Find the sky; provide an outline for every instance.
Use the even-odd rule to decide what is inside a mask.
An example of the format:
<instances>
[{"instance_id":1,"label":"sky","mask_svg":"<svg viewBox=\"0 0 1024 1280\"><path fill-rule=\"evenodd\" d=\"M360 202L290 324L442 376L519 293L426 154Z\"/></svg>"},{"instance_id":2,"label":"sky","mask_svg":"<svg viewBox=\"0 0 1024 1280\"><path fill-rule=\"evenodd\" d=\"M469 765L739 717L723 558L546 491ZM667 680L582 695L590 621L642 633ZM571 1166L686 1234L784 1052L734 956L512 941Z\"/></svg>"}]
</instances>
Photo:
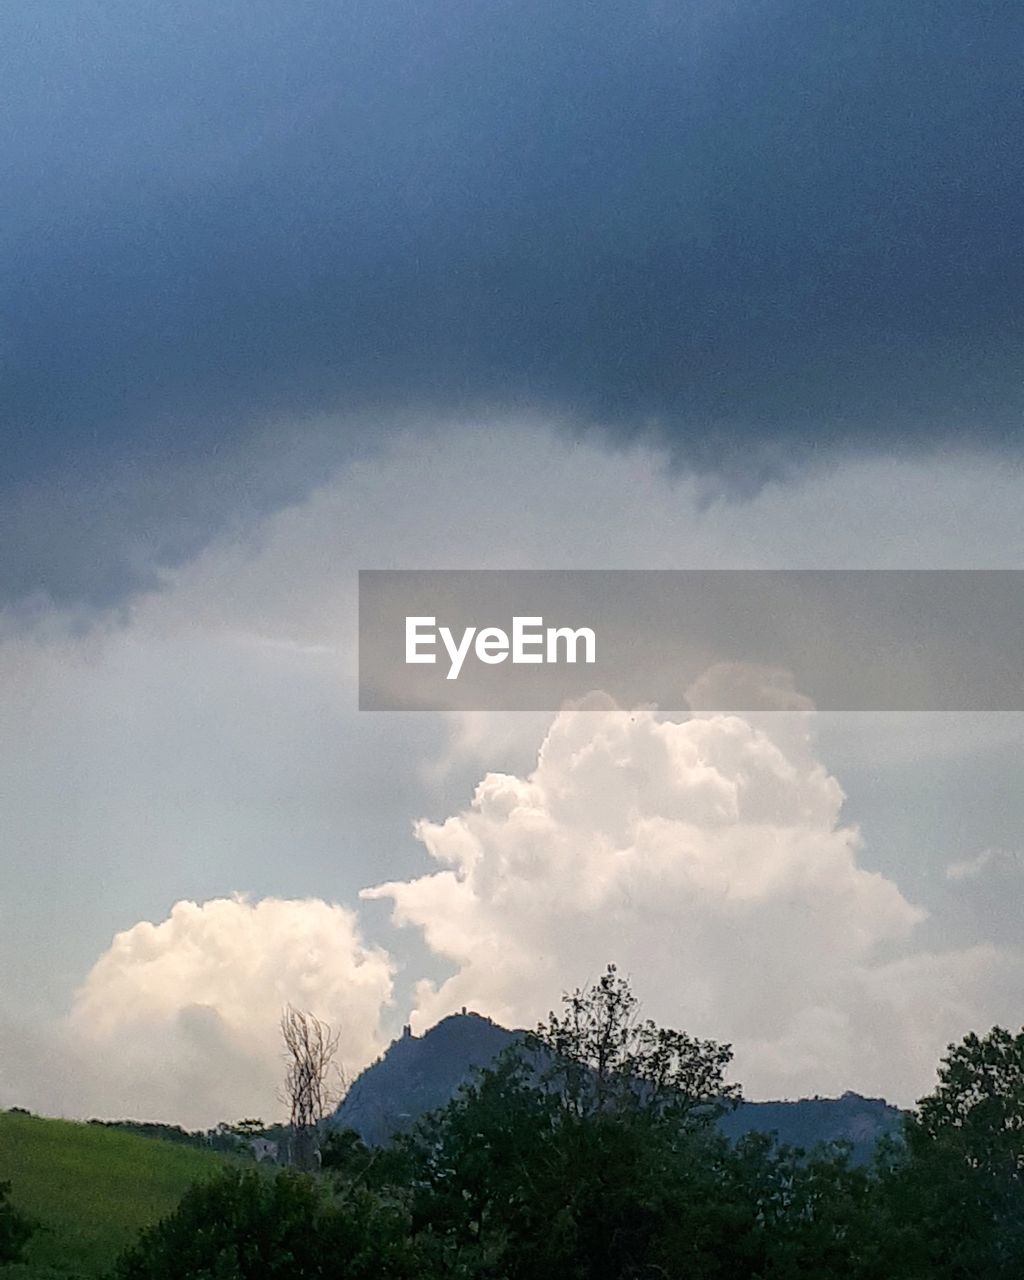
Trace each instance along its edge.
<instances>
[{"instance_id":1,"label":"sky","mask_svg":"<svg viewBox=\"0 0 1024 1280\"><path fill-rule=\"evenodd\" d=\"M537 1021L567 989L618 962L658 1020L734 1043L736 1074L752 1098L861 1091L909 1104L930 1086L939 1053L968 1030L1023 1021L1021 714L693 716L595 703L576 713L375 714L356 710L355 578L358 568L1024 568L1021 314L1020 7L1010 2L826 6L796 0L539 4L217 3L144 11L119 0L13 3L1 15L4 203L0 264L0 1103L68 1115L135 1116L198 1125L279 1112L277 1018L286 1000L337 1022L350 1075L371 1060L407 1020L418 1030L464 1004L519 1026Z\"/></svg>"}]
</instances>

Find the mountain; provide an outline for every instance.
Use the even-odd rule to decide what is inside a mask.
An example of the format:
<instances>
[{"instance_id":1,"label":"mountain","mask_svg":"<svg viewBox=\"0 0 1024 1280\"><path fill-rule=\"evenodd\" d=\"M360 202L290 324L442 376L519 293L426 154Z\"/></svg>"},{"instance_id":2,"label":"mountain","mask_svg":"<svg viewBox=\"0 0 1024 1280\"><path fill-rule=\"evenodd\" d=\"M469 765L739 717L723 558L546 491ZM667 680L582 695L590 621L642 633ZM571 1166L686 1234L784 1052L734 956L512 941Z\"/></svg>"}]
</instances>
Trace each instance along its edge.
<instances>
[{"instance_id":1,"label":"mountain","mask_svg":"<svg viewBox=\"0 0 1024 1280\"><path fill-rule=\"evenodd\" d=\"M720 1123L723 1132L734 1141L747 1133L775 1133L782 1143L808 1150L822 1143L846 1141L852 1144L852 1160L859 1164L869 1162L879 1138L900 1132L904 1113L881 1098L870 1098L848 1091L838 1098L817 1097L794 1100L744 1102L733 1112L723 1117Z\"/></svg>"},{"instance_id":2,"label":"mountain","mask_svg":"<svg viewBox=\"0 0 1024 1280\"><path fill-rule=\"evenodd\" d=\"M478 1014L464 1010L445 1019L418 1038L406 1027L383 1055L357 1078L331 1121L339 1127L354 1129L369 1145L381 1145L395 1134L408 1129L423 1115L447 1103L478 1069L491 1065L499 1053L521 1037L521 1032L511 1031ZM793 1101L745 1102L721 1121L723 1131L734 1141L747 1132L775 1132L781 1141L808 1149L820 1143L842 1140L852 1142L855 1161L867 1161L879 1137L898 1131L903 1113L883 1100L848 1092L838 1099L816 1098Z\"/></svg>"},{"instance_id":3,"label":"mountain","mask_svg":"<svg viewBox=\"0 0 1024 1280\"><path fill-rule=\"evenodd\" d=\"M468 1011L444 1019L420 1037L413 1036L407 1025L400 1039L394 1040L384 1055L358 1076L334 1116L335 1124L354 1130L370 1145L380 1145L396 1133L411 1127L419 1117L446 1104L476 1070L490 1065L504 1049L518 1039L518 1034L502 1027L483 1016Z\"/></svg>"}]
</instances>

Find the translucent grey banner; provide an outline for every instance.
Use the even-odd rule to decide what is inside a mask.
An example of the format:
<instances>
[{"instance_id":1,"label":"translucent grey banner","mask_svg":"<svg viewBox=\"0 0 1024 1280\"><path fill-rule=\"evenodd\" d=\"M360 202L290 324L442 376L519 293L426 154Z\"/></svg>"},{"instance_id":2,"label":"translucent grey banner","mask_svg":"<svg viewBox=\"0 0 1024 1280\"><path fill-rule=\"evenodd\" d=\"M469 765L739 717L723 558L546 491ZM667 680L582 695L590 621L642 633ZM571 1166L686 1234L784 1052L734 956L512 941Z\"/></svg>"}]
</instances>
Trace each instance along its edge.
<instances>
[{"instance_id":1,"label":"translucent grey banner","mask_svg":"<svg viewBox=\"0 0 1024 1280\"><path fill-rule=\"evenodd\" d=\"M359 574L359 652L361 710L555 710L600 689L624 707L653 703L667 710L763 711L784 709L935 711L1024 710L1024 571L881 571L753 570L663 571L363 571Z\"/></svg>"}]
</instances>

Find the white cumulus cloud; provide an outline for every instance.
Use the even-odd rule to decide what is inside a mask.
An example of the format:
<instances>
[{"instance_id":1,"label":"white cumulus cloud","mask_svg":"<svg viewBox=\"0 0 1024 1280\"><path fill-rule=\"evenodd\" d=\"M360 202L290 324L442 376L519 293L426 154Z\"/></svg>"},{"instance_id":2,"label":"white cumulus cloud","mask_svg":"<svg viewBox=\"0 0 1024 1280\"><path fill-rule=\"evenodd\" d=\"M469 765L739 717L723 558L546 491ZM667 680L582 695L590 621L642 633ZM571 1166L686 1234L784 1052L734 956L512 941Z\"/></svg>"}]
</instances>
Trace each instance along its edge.
<instances>
[{"instance_id":1,"label":"white cumulus cloud","mask_svg":"<svg viewBox=\"0 0 1024 1280\"><path fill-rule=\"evenodd\" d=\"M993 948L934 956L914 952L914 929L926 913L908 900L893 881L862 866L860 833L842 820L843 790L813 754L806 716L765 717L699 716L681 721L660 718L653 710L624 711L597 697L587 709L559 713L540 747L535 768L525 776L487 772L466 809L440 822L421 821L416 832L439 868L429 874L368 889L364 897L391 899L395 923L420 928L429 947L455 969L447 981L420 983L414 1023L422 1028L464 1003L510 1023L531 1023L568 987L592 978L611 960L631 975L649 1011L659 1020L735 1043L737 1074L754 1097L869 1087L906 1102L929 1085L929 1070L949 1039L1009 1008L1007 975L1024 973L1019 957Z\"/></svg>"},{"instance_id":2,"label":"white cumulus cloud","mask_svg":"<svg viewBox=\"0 0 1024 1280\"><path fill-rule=\"evenodd\" d=\"M349 1073L362 1068L383 1047L379 1016L391 997L393 969L388 953L363 941L353 912L325 901L224 898L201 903L180 901L160 923L141 922L119 934L93 967L77 995L65 1026L65 1045L83 1069L70 1110L175 1121L198 1126L254 1114L268 1120L282 1113L278 1087L283 1073L279 1029L282 1008L287 1002L330 1022L341 1033L340 1056Z\"/></svg>"}]
</instances>

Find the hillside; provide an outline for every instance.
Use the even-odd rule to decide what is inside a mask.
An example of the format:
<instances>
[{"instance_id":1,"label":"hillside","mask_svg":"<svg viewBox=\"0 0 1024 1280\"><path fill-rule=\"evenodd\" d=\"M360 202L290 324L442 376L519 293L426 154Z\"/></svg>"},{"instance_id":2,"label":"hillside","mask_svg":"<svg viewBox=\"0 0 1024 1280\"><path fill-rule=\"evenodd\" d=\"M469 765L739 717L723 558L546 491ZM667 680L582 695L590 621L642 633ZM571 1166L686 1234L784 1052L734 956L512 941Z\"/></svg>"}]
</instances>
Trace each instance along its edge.
<instances>
[{"instance_id":1,"label":"hillside","mask_svg":"<svg viewBox=\"0 0 1024 1280\"><path fill-rule=\"evenodd\" d=\"M10 1280L38 1280L70 1276L95 1277L105 1273L123 1247L133 1239L138 1230L172 1210L189 1184L208 1175L224 1157L179 1145L96 1126L0 1112L0 1181L11 1181L13 1202L44 1225L29 1245L30 1266L9 1268Z\"/></svg>"},{"instance_id":2,"label":"hillside","mask_svg":"<svg viewBox=\"0 0 1024 1280\"><path fill-rule=\"evenodd\" d=\"M333 1118L336 1124L356 1130L367 1144L378 1145L413 1125L420 1116L445 1104L478 1068L487 1066L521 1033L510 1031L475 1013L465 1012L446 1018L418 1038L407 1031L357 1079ZM902 1113L884 1101L847 1093L837 1099L817 1098L794 1101L746 1102L722 1121L723 1130L733 1141L747 1132L775 1132L781 1141L808 1149L821 1142L851 1141L855 1160L868 1160L878 1138L899 1128Z\"/></svg>"}]
</instances>

